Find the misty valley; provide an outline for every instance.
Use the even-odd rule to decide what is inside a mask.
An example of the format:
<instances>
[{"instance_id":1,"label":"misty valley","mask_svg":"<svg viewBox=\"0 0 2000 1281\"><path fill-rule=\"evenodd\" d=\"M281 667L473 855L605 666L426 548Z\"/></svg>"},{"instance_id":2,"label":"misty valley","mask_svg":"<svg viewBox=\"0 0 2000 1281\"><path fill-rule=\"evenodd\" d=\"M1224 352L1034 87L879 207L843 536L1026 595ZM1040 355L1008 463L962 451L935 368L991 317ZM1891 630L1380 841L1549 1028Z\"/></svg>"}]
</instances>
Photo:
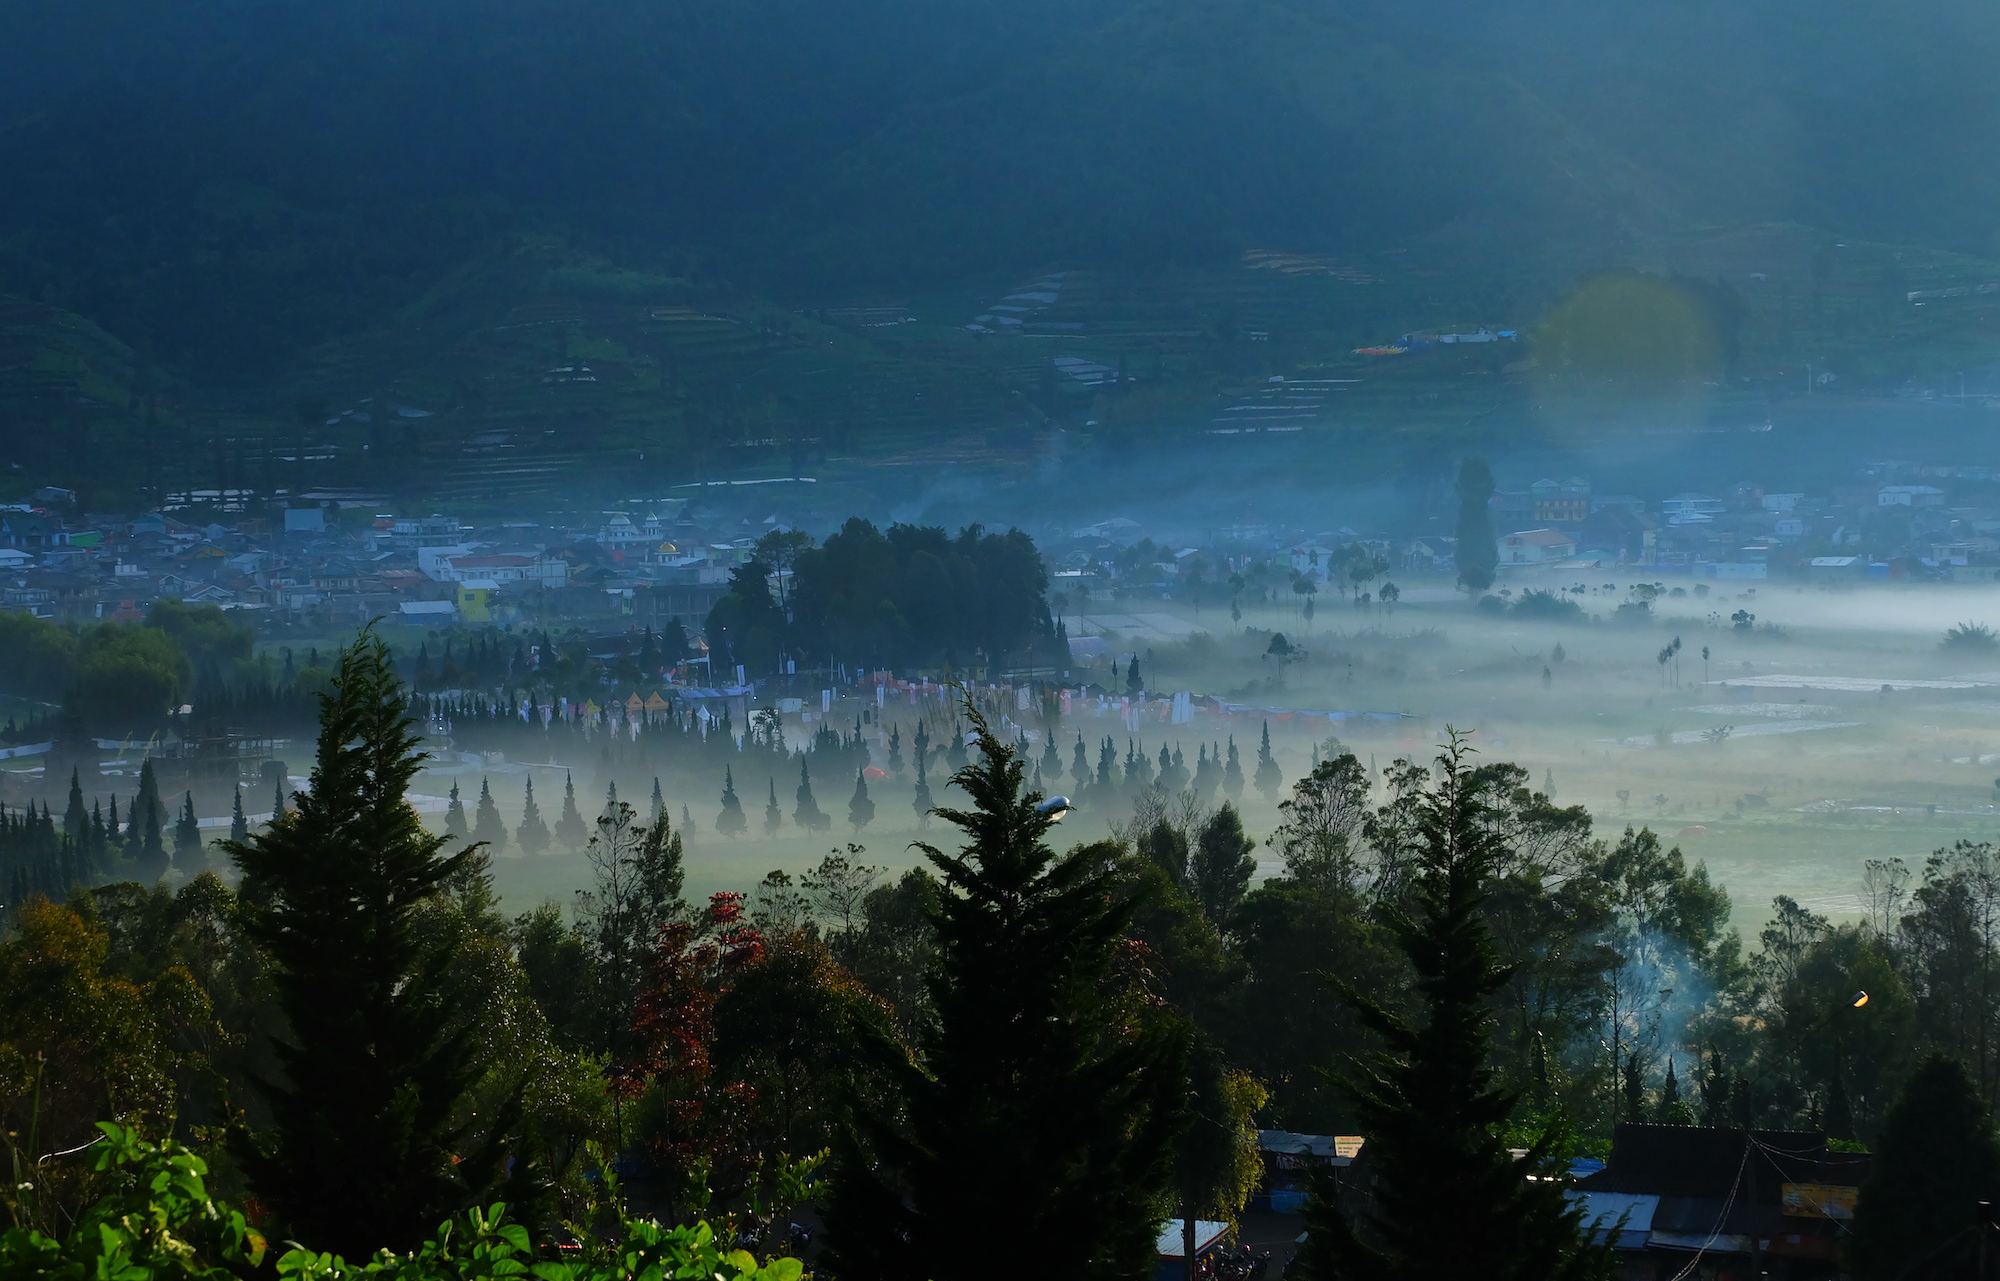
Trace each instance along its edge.
<instances>
[{"instance_id":1,"label":"misty valley","mask_svg":"<svg viewBox=\"0 0 2000 1281\"><path fill-rule=\"evenodd\" d=\"M0 0L0 1146L0 1277L321 1281L1006 1281L1040 1272L1123 1281L1994 1281L2000 1261L2000 291L1998 15L1967 3L1480 7L1461 0L815 0L354 0Z\"/></svg>"}]
</instances>

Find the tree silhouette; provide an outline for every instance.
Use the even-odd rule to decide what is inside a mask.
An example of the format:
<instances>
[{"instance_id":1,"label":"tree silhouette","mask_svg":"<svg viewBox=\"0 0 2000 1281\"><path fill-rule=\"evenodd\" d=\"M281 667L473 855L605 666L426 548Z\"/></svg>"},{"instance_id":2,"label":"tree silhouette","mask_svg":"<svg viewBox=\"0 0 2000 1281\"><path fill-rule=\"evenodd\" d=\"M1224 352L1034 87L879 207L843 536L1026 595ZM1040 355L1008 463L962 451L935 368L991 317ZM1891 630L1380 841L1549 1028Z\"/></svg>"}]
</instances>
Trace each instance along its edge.
<instances>
[{"instance_id":1,"label":"tree silhouette","mask_svg":"<svg viewBox=\"0 0 2000 1281\"><path fill-rule=\"evenodd\" d=\"M143 884L152 884L165 874L169 866L169 858L164 844L163 829L167 816L160 798L150 756L142 765L139 791L133 802L132 827L138 839L133 842L138 875Z\"/></svg>"},{"instance_id":2,"label":"tree silhouette","mask_svg":"<svg viewBox=\"0 0 2000 1281\"><path fill-rule=\"evenodd\" d=\"M1460 584L1473 592L1482 592L1492 585L1498 565L1498 548L1489 505L1495 489L1490 467L1484 458L1468 457L1462 461L1457 480L1459 502L1454 557Z\"/></svg>"},{"instance_id":3,"label":"tree silhouette","mask_svg":"<svg viewBox=\"0 0 2000 1281\"><path fill-rule=\"evenodd\" d=\"M523 852L531 856L542 854L551 844L551 835L534 796L532 778L527 778L525 786L522 821L517 831L516 839Z\"/></svg>"},{"instance_id":4,"label":"tree silhouette","mask_svg":"<svg viewBox=\"0 0 2000 1281\"><path fill-rule=\"evenodd\" d=\"M1615 1260L1608 1246L1586 1244L1579 1205L1564 1200L1557 1130L1548 1128L1520 1159L1497 1133L1518 1100L1497 1084L1491 1000L1513 974L1499 957L1483 908L1500 860L1511 854L1490 820L1493 782L1470 766L1462 738L1455 735L1438 760L1441 779L1416 802L1415 874L1408 908L1385 906L1384 917L1416 975L1415 1000L1422 1024L1336 980L1336 991L1382 1044L1341 1081L1372 1154L1374 1178L1367 1210L1343 1203L1331 1176L1315 1177L1305 1217L1309 1235L1300 1260L1319 1281L1413 1281L1476 1276L1525 1281L1581 1281L1608 1276Z\"/></svg>"},{"instance_id":5,"label":"tree silhouette","mask_svg":"<svg viewBox=\"0 0 2000 1281\"><path fill-rule=\"evenodd\" d=\"M917 779L912 807L918 817L920 830L928 827L929 817L935 808L933 798L927 783L926 763L921 753L917 759Z\"/></svg>"},{"instance_id":6,"label":"tree silhouette","mask_svg":"<svg viewBox=\"0 0 2000 1281\"><path fill-rule=\"evenodd\" d=\"M864 769L857 769L856 787L848 808L848 820L857 832L866 826L875 816L875 806L868 792Z\"/></svg>"},{"instance_id":7,"label":"tree silhouette","mask_svg":"<svg viewBox=\"0 0 2000 1281\"><path fill-rule=\"evenodd\" d=\"M935 915L937 956L928 973L935 1012L915 1037L915 1061L894 1070L892 1097L860 1100L837 1148L838 1169L826 1209L833 1269L838 1275L970 1281L1010 1273L1014 1265L963 1247L996 1222L1091 1276L1141 1278L1153 1269L1158 1209L1168 1190L1172 1144L1185 1104L1187 1036L1178 1017L1141 1012L1126 999L1117 964L1139 891L1123 881L1101 847L1081 847L1059 856L1044 841L1054 820L1023 785L1024 764L971 707L981 758L952 780L972 801L970 809L939 811L967 837L959 853L917 846L943 875Z\"/></svg>"},{"instance_id":8,"label":"tree silhouette","mask_svg":"<svg viewBox=\"0 0 2000 1281\"><path fill-rule=\"evenodd\" d=\"M448 793L449 798L445 826L447 835L456 839L462 843L469 839L469 827L457 785L455 781Z\"/></svg>"},{"instance_id":9,"label":"tree silhouette","mask_svg":"<svg viewBox=\"0 0 2000 1281\"><path fill-rule=\"evenodd\" d=\"M190 877L207 869L207 859L190 791L184 792L184 803L174 830L174 846L172 860L175 869Z\"/></svg>"},{"instance_id":10,"label":"tree silhouette","mask_svg":"<svg viewBox=\"0 0 2000 1281\"><path fill-rule=\"evenodd\" d=\"M831 819L818 808L812 791L808 764L802 760L800 767L800 783L795 794L795 808L792 816L795 824L817 833L831 827Z\"/></svg>"},{"instance_id":11,"label":"tree silhouette","mask_svg":"<svg viewBox=\"0 0 2000 1281\"><path fill-rule=\"evenodd\" d=\"M554 836L564 849L575 852L582 850L588 837L588 831L576 802L573 778L566 772L564 796L561 813L554 830Z\"/></svg>"},{"instance_id":12,"label":"tree silhouette","mask_svg":"<svg viewBox=\"0 0 2000 1281\"><path fill-rule=\"evenodd\" d=\"M460 996L443 967L426 961L426 904L473 857L470 851L446 854L449 837L428 834L405 798L424 757L385 643L367 632L342 656L323 706L311 787L298 796L298 808L228 851L242 872L245 927L270 956L273 989L287 1030L270 1044L281 1071L259 1080L272 1115L268 1147L240 1147L254 1189L298 1235L353 1259L380 1248L410 1249L445 1215L474 1195L499 1162L468 1134L457 1110L478 1073L471 1030L453 1016Z\"/></svg>"},{"instance_id":13,"label":"tree silhouette","mask_svg":"<svg viewBox=\"0 0 2000 1281\"><path fill-rule=\"evenodd\" d=\"M1863 1281L1883 1281L1904 1276L1973 1276L1968 1264L1976 1254L1981 1230L1974 1225L1989 1216L1978 1203L2000 1201L2000 1144L1996 1142L1989 1114L1969 1073L1960 1061L1934 1054L1919 1063L1889 1111L1870 1174L1856 1205L1849 1259L1855 1276Z\"/></svg>"},{"instance_id":14,"label":"tree silhouette","mask_svg":"<svg viewBox=\"0 0 2000 1281\"><path fill-rule=\"evenodd\" d=\"M721 797L721 809L716 821L716 830L720 833L733 838L746 831L747 823L742 806L733 785L733 768L725 766L725 785Z\"/></svg>"},{"instance_id":15,"label":"tree silhouette","mask_svg":"<svg viewBox=\"0 0 2000 1281\"><path fill-rule=\"evenodd\" d=\"M767 836L775 836L783 827L783 814L778 802L775 791L775 778L769 780L769 794L764 815L764 830Z\"/></svg>"},{"instance_id":16,"label":"tree silhouette","mask_svg":"<svg viewBox=\"0 0 2000 1281\"><path fill-rule=\"evenodd\" d=\"M484 845L493 853L499 852L507 842L508 834L491 793L488 781L482 777L482 785L474 816L473 836L475 840Z\"/></svg>"},{"instance_id":17,"label":"tree silhouette","mask_svg":"<svg viewBox=\"0 0 2000 1281\"><path fill-rule=\"evenodd\" d=\"M1271 748L1268 721L1264 721L1254 780L1255 786L1268 802L1275 804L1282 781L1282 774L1274 759Z\"/></svg>"}]
</instances>

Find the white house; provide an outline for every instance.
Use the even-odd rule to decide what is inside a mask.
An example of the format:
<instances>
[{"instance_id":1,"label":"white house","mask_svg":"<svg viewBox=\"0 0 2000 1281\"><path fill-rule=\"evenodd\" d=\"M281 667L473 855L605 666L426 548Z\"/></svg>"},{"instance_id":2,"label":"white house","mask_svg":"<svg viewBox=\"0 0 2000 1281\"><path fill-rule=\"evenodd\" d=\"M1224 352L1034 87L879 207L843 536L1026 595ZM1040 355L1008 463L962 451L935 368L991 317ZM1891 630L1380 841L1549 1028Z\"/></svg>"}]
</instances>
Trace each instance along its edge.
<instances>
[{"instance_id":1,"label":"white house","mask_svg":"<svg viewBox=\"0 0 2000 1281\"><path fill-rule=\"evenodd\" d=\"M1726 509L1722 501L1706 495L1692 492L1685 492L1662 501L1661 510L1668 523L1673 525L1710 522L1714 515Z\"/></svg>"},{"instance_id":2,"label":"white house","mask_svg":"<svg viewBox=\"0 0 2000 1281\"><path fill-rule=\"evenodd\" d=\"M1499 543L1499 562L1503 565L1530 565L1551 564L1565 560L1575 555L1578 546L1572 536L1553 529L1539 529L1516 532L1505 536Z\"/></svg>"},{"instance_id":3,"label":"white house","mask_svg":"<svg viewBox=\"0 0 2000 1281\"><path fill-rule=\"evenodd\" d=\"M1942 505L1945 495L1941 489L1923 485L1896 485L1884 487L1877 492L1878 506L1914 506L1925 507Z\"/></svg>"},{"instance_id":4,"label":"white house","mask_svg":"<svg viewBox=\"0 0 2000 1281\"><path fill-rule=\"evenodd\" d=\"M566 585L568 565L561 559L543 554L469 553L439 559L438 567L431 575L439 581L462 583L488 579L495 584L529 583L548 588L560 588Z\"/></svg>"},{"instance_id":5,"label":"white house","mask_svg":"<svg viewBox=\"0 0 2000 1281\"><path fill-rule=\"evenodd\" d=\"M475 549L467 543L455 543L447 545L421 546L417 549L417 569L435 581L448 581L444 576L450 561L454 558L472 554Z\"/></svg>"}]
</instances>

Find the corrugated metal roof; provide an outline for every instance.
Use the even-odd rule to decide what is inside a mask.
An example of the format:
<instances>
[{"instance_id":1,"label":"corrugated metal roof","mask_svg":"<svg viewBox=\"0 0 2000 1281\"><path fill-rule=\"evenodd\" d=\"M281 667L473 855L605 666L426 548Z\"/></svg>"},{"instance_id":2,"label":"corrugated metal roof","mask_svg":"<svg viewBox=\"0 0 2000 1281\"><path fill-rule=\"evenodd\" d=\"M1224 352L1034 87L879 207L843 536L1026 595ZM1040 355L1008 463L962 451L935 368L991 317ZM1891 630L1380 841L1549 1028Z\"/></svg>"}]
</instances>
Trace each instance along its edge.
<instances>
[{"instance_id":1,"label":"corrugated metal roof","mask_svg":"<svg viewBox=\"0 0 2000 1281\"><path fill-rule=\"evenodd\" d=\"M1625 1192L1673 1197L1726 1198L1737 1183L1745 1158L1745 1133L1736 1129L1621 1123L1614 1132L1613 1147L1607 1168L1577 1182L1580 1189L1591 1192ZM1758 1203L1776 1205L1783 1182L1820 1182L1858 1186L1864 1180L1869 1159L1864 1155L1828 1152L1824 1133L1754 1131L1759 1168L1756 1181Z\"/></svg>"},{"instance_id":2,"label":"corrugated metal roof","mask_svg":"<svg viewBox=\"0 0 2000 1281\"><path fill-rule=\"evenodd\" d=\"M1572 1191L1566 1194L1570 1199L1584 1203L1583 1222L1595 1241L1603 1242L1616 1230L1615 1249L1643 1249L1648 1244L1660 1198L1651 1194Z\"/></svg>"},{"instance_id":3,"label":"corrugated metal roof","mask_svg":"<svg viewBox=\"0 0 2000 1281\"><path fill-rule=\"evenodd\" d=\"M1157 1240L1158 1253L1160 1257L1178 1259L1183 1257L1184 1239L1184 1219L1169 1219L1160 1230ZM1209 1249L1230 1229L1228 1223L1197 1220L1195 1224L1196 1232L1196 1251L1197 1256Z\"/></svg>"}]
</instances>

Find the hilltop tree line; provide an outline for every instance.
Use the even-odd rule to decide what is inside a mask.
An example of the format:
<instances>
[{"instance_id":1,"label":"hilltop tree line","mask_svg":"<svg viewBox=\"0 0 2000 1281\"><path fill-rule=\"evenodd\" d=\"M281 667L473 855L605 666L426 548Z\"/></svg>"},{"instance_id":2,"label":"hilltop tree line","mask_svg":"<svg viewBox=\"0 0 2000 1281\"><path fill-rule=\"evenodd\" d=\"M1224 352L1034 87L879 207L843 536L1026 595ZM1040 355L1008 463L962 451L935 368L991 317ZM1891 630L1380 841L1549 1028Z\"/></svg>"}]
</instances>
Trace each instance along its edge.
<instances>
[{"instance_id":1,"label":"hilltop tree line","mask_svg":"<svg viewBox=\"0 0 2000 1281\"><path fill-rule=\"evenodd\" d=\"M1016 529L1000 535L971 524L954 537L941 528L894 524L885 532L862 518L852 518L816 548L805 534L786 530L761 538L750 560L732 572L730 591L713 607L704 630L714 657L758 677L775 671L787 660L803 667L837 663L866 670L942 666L960 671L1005 663L1052 665L1066 659L1046 602L1047 574L1031 537Z\"/></svg>"}]
</instances>

